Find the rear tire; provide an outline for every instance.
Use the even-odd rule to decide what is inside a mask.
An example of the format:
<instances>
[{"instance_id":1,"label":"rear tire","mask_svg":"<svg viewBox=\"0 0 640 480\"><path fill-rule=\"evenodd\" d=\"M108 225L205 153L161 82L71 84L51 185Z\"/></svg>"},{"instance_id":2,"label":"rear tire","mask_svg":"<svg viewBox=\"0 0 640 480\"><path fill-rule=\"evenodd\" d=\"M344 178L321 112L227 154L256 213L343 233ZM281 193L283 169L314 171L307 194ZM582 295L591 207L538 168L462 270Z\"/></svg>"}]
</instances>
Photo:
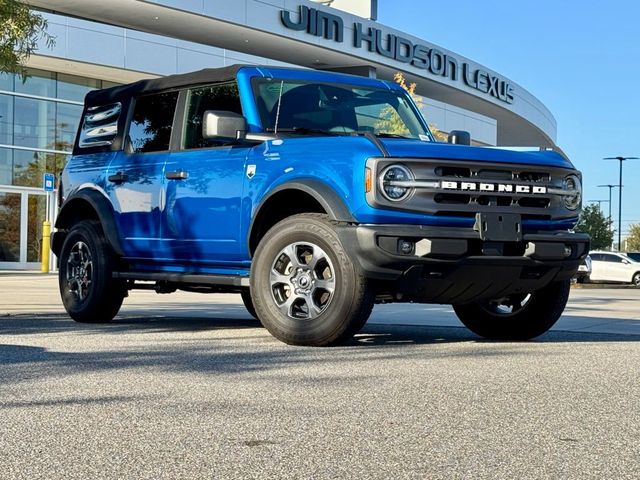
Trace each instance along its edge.
<instances>
[{"instance_id":1,"label":"rear tire","mask_svg":"<svg viewBox=\"0 0 640 480\"><path fill-rule=\"evenodd\" d=\"M281 221L268 231L259 244L254 256L251 274L251 294L258 318L274 337L288 344L310 346L327 346L342 342L354 335L364 325L373 308L374 296L365 279L340 242L334 228L325 215L308 213L293 216Z\"/></svg>"},{"instance_id":2,"label":"rear tire","mask_svg":"<svg viewBox=\"0 0 640 480\"><path fill-rule=\"evenodd\" d=\"M106 241L100 223L93 221L81 221L73 226L69 232L63 244L60 256L59 281L59 286L63 304L67 312L75 321L87 323L98 323L111 321L119 311L127 291L124 282L112 278L115 257Z\"/></svg>"},{"instance_id":3,"label":"rear tire","mask_svg":"<svg viewBox=\"0 0 640 480\"><path fill-rule=\"evenodd\" d=\"M570 280L553 282L541 289L529 295L514 295L500 300L459 305L453 305L454 311L465 326L478 335L491 340L509 340L514 341L531 339L547 332L557 321L564 310L568 300L570 289Z\"/></svg>"},{"instance_id":4,"label":"rear tire","mask_svg":"<svg viewBox=\"0 0 640 480\"><path fill-rule=\"evenodd\" d=\"M636 286L636 287L640 287L640 272L637 272L633 275L632 280L632 284Z\"/></svg>"}]
</instances>

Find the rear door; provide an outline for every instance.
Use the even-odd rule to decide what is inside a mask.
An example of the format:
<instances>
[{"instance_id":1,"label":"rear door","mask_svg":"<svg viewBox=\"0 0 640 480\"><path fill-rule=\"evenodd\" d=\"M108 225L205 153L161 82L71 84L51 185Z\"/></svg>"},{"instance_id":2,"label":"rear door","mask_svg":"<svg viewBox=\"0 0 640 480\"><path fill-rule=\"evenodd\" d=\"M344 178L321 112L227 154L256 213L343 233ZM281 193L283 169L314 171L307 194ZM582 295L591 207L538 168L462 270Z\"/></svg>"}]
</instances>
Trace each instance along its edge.
<instances>
[{"instance_id":1,"label":"rear door","mask_svg":"<svg viewBox=\"0 0 640 480\"><path fill-rule=\"evenodd\" d=\"M196 87L183 92L180 103L183 117L180 134L166 165L166 207L162 235L174 259L181 262L213 266L232 266L241 264L244 240L240 238L242 212L241 208L245 165L251 145L203 138L202 125L204 112L208 110L227 111L242 114L237 84L228 83Z\"/></svg>"},{"instance_id":2,"label":"rear door","mask_svg":"<svg viewBox=\"0 0 640 480\"><path fill-rule=\"evenodd\" d=\"M165 184L164 167L167 160L173 121L179 92L175 91L142 96L135 99L124 150L119 152L110 164L107 176L107 190L116 211L116 218L126 256L147 259L159 259L164 257L161 238L161 210Z\"/></svg>"},{"instance_id":3,"label":"rear door","mask_svg":"<svg viewBox=\"0 0 640 480\"><path fill-rule=\"evenodd\" d=\"M596 281L605 281L607 261L605 262L602 254L596 253L591 253L592 267L592 272L589 279Z\"/></svg>"}]
</instances>

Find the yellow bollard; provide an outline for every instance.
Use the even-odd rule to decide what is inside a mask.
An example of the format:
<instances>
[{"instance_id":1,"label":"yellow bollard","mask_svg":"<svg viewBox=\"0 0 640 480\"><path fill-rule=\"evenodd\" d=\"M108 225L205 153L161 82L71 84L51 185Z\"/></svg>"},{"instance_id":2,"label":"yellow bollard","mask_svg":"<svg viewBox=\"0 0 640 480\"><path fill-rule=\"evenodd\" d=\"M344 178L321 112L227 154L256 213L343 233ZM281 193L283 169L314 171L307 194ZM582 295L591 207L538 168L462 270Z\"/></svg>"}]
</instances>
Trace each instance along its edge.
<instances>
[{"instance_id":1,"label":"yellow bollard","mask_svg":"<svg viewBox=\"0 0 640 480\"><path fill-rule=\"evenodd\" d=\"M51 223L48 221L43 221L43 237L42 242L41 265L41 273L49 273L49 259L50 245Z\"/></svg>"}]
</instances>

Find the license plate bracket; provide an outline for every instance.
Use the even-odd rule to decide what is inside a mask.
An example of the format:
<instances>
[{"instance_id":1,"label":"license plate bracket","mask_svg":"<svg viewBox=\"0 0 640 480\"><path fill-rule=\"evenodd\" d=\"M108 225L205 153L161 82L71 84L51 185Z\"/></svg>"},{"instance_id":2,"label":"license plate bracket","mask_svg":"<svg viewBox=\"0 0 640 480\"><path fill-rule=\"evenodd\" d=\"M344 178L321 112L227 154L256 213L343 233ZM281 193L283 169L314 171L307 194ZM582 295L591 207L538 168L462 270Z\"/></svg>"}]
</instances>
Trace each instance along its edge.
<instances>
[{"instance_id":1,"label":"license plate bracket","mask_svg":"<svg viewBox=\"0 0 640 480\"><path fill-rule=\"evenodd\" d=\"M481 239L485 241L510 242L522 241L522 227L520 214L504 213L476 213L474 228L479 234Z\"/></svg>"}]
</instances>

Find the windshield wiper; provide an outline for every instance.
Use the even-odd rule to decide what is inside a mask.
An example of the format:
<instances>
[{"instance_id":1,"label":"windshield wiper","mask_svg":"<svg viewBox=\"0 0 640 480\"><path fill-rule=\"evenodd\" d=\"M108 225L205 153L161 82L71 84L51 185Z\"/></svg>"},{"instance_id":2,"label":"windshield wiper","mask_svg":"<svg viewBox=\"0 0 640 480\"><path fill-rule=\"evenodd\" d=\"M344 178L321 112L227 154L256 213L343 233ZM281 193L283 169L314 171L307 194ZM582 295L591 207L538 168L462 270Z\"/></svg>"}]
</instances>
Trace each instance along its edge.
<instances>
[{"instance_id":1,"label":"windshield wiper","mask_svg":"<svg viewBox=\"0 0 640 480\"><path fill-rule=\"evenodd\" d=\"M412 137L410 137L403 135L391 133L381 132L375 134L377 137L382 138L397 138L408 139L412 139Z\"/></svg>"},{"instance_id":2,"label":"windshield wiper","mask_svg":"<svg viewBox=\"0 0 640 480\"><path fill-rule=\"evenodd\" d=\"M279 133L293 133L305 135L306 134L318 134L330 136L335 135L340 135L342 132L331 132L326 130L309 128L305 127L292 127L288 128L278 128L277 131ZM275 132L274 128L269 127L264 130L270 132Z\"/></svg>"}]
</instances>

